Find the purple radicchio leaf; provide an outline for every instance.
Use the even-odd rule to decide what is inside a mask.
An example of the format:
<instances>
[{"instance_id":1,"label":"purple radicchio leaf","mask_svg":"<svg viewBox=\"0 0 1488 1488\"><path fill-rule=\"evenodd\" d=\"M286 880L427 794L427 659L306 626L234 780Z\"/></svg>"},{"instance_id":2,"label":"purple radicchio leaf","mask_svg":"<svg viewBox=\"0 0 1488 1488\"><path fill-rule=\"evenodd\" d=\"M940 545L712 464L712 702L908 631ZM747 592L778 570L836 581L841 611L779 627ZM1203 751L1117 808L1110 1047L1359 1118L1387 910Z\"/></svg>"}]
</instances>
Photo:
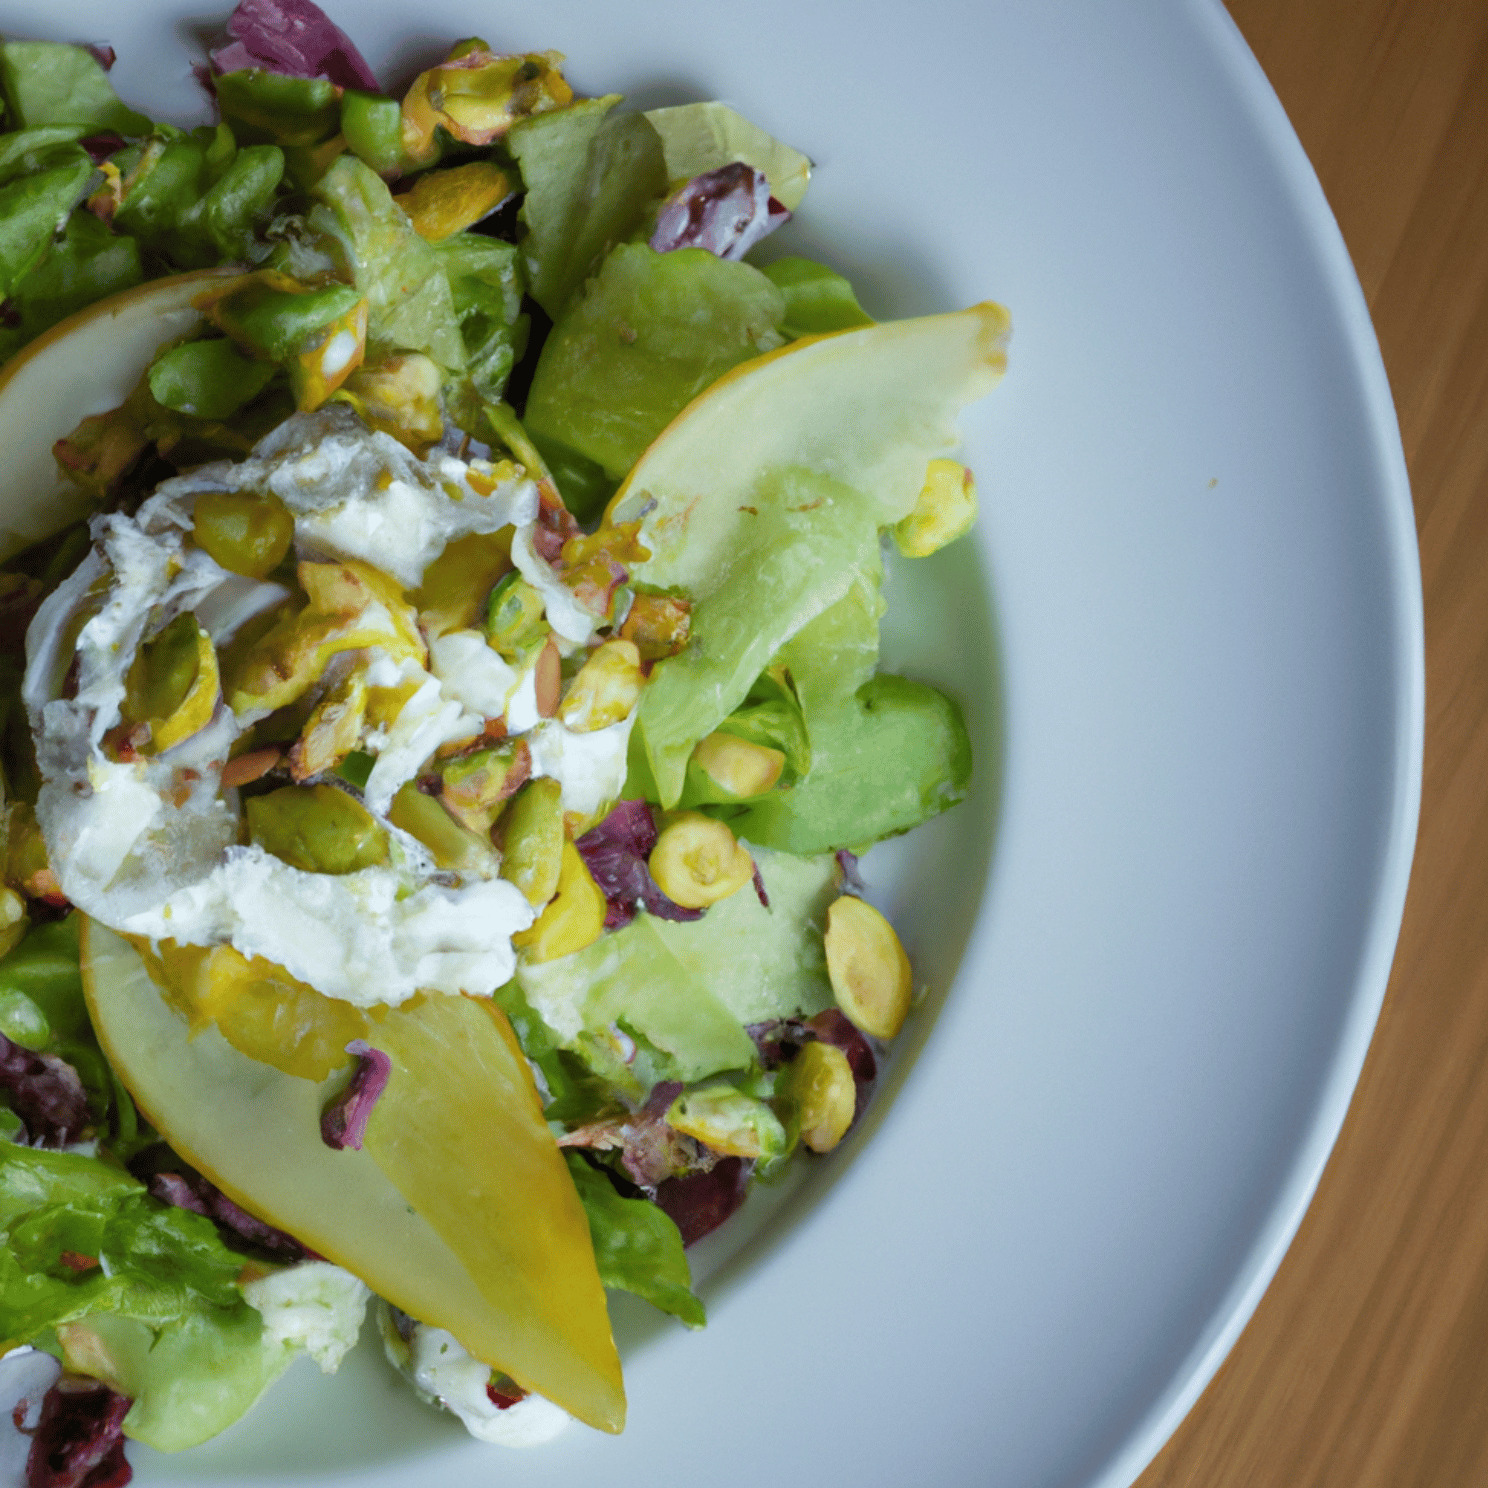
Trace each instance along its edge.
<instances>
[{"instance_id":1,"label":"purple radicchio leaf","mask_svg":"<svg viewBox=\"0 0 1488 1488\"><path fill-rule=\"evenodd\" d=\"M117 56L116 50L112 45L105 43L83 43L83 50L87 51L99 65L104 72L110 71L115 63Z\"/></svg>"},{"instance_id":2,"label":"purple radicchio leaf","mask_svg":"<svg viewBox=\"0 0 1488 1488\"><path fill-rule=\"evenodd\" d=\"M149 1193L163 1202L207 1217L231 1237L283 1264L316 1258L316 1254L291 1235L265 1223L238 1206L202 1175L189 1170L185 1173L170 1171L155 1172L148 1179Z\"/></svg>"},{"instance_id":3,"label":"purple radicchio leaf","mask_svg":"<svg viewBox=\"0 0 1488 1488\"><path fill-rule=\"evenodd\" d=\"M132 1481L132 1470L125 1457L121 1425L133 1402L94 1380L64 1375L46 1394L27 1458L25 1488L121 1488Z\"/></svg>"},{"instance_id":4,"label":"purple radicchio leaf","mask_svg":"<svg viewBox=\"0 0 1488 1488\"><path fill-rule=\"evenodd\" d=\"M790 212L770 194L769 182L763 173L742 162L736 161L691 179L676 191L662 205L648 246L658 252L700 247L725 260L739 260L753 246L790 218Z\"/></svg>"},{"instance_id":5,"label":"purple radicchio leaf","mask_svg":"<svg viewBox=\"0 0 1488 1488\"><path fill-rule=\"evenodd\" d=\"M839 849L835 855L842 875L844 892L860 897L865 891L865 885L860 875L857 856L847 849Z\"/></svg>"},{"instance_id":6,"label":"purple radicchio leaf","mask_svg":"<svg viewBox=\"0 0 1488 1488\"><path fill-rule=\"evenodd\" d=\"M762 874L756 861L753 870L752 880L754 889L761 906L768 910L770 906L770 901L767 893Z\"/></svg>"},{"instance_id":7,"label":"purple radicchio leaf","mask_svg":"<svg viewBox=\"0 0 1488 1488\"><path fill-rule=\"evenodd\" d=\"M709 1169L667 1179L656 1187L655 1201L677 1225L686 1248L717 1228L742 1206L753 1165L737 1157L728 1157L720 1160Z\"/></svg>"},{"instance_id":8,"label":"purple radicchio leaf","mask_svg":"<svg viewBox=\"0 0 1488 1488\"><path fill-rule=\"evenodd\" d=\"M493 1375L486 1385L487 1398L497 1410L506 1410L517 1404L526 1397L528 1392L506 1375L498 1373Z\"/></svg>"},{"instance_id":9,"label":"purple radicchio leaf","mask_svg":"<svg viewBox=\"0 0 1488 1488\"><path fill-rule=\"evenodd\" d=\"M357 1038L346 1045L346 1051L358 1059L357 1067L345 1089L326 1106L321 1119L321 1134L326 1145L338 1150L350 1147L360 1151L371 1113L387 1084L392 1068L390 1056Z\"/></svg>"},{"instance_id":10,"label":"purple radicchio leaf","mask_svg":"<svg viewBox=\"0 0 1488 1488\"><path fill-rule=\"evenodd\" d=\"M619 801L606 818L574 843L607 903L605 929L614 930L631 922L640 907L656 917L676 921L691 921L701 918L703 910L683 908L664 894L651 876L647 860L658 836L649 805L643 800Z\"/></svg>"},{"instance_id":11,"label":"purple radicchio leaf","mask_svg":"<svg viewBox=\"0 0 1488 1488\"><path fill-rule=\"evenodd\" d=\"M56 1056L34 1053L0 1035L0 1087L9 1092L11 1108L25 1126L29 1142L36 1147L62 1148L77 1140L90 1121L86 1093L76 1070Z\"/></svg>"},{"instance_id":12,"label":"purple radicchio leaf","mask_svg":"<svg viewBox=\"0 0 1488 1488\"><path fill-rule=\"evenodd\" d=\"M234 42L211 53L212 63L218 74L256 68L301 79L324 78L342 87L380 93L374 73L348 37L310 0L240 0L226 24Z\"/></svg>"}]
</instances>

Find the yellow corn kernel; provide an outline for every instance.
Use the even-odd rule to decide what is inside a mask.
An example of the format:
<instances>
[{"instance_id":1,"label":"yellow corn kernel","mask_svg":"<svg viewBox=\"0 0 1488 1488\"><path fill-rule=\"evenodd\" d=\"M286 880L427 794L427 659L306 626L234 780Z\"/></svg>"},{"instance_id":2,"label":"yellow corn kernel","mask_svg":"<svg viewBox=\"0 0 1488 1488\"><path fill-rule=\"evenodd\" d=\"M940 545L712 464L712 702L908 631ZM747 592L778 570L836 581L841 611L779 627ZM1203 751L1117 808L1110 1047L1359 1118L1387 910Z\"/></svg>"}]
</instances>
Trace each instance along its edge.
<instances>
[{"instance_id":1,"label":"yellow corn kernel","mask_svg":"<svg viewBox=\"0 0 1488 1488\"><path fill-rule=\"evenodd\" d=\"M892 529L895 542L901 553L910 557L928 556L969 531L978 512L975 481L971 471L953 460L937 458L928 464L924 484L913 510Z\"/></svg>"},{"instance_id":2,"label":"yellow corn kernel","mask_svg":"<svg viewBox=\"0 0 1488 1488\"><path fill-rule=\"evenodd\" d=\"M612 639L601 644L590 656L576 675L558 710L560 721L572 731L581 733L595 731L624 720L634 708L645 682L638 649L632 641Z\"/></svg>"},{"instance_id":3,"label":"yellow corn kernel","mask_svg":"<svg viewBox=\"0 0 1488 1488\"><path fill-rule=\"evenodd\" d=\"M702 908L724 899L751 881L755 868L750 853L738 842L727 825L692 810L678 814L663 828L648 859L651 874L664 893L676 903L686 908Z\"/></svg>"},{"instance_id":4,"label":"yellow corn kernel","mask_svg":"<svg viewBox=\"0 0 1488 1488\"><path fill-rule=\"evenodd\" d=\"M597 940L604 928L606 901L573 843L564 841L557 892L533 925L512 937L512 944L525 950L529 961L541 962L553 960L583 949Z\"/></svg>"},{"instance_id":5,"label":"yellow corn kernel","mask_svg":"<svg viewBox=\"0 0 1488 1488\"><path fill-rule=\"evenodd\" d=\"M702 740L695 748L693 758L700 768L723 790L741 800L759 796L773 788L783 773L786 758L782 751L722 732L715 732Z\"/></svg>"},{"instance_id":6,"label":"yellow corn kernel","mask_svg":"<svg viewBox=\"0 0 1488 1488\"><path fill-rule=\"evenodd\" d=\"M828 908L824 944L829 979L837 1002L844 1014L862 1031L876 1038L889 1039L898 1034L908 1012L912 995L912 974L909 960L894 929L878 911L860 898L844 895Z\"/></svg>"}]
</instances>

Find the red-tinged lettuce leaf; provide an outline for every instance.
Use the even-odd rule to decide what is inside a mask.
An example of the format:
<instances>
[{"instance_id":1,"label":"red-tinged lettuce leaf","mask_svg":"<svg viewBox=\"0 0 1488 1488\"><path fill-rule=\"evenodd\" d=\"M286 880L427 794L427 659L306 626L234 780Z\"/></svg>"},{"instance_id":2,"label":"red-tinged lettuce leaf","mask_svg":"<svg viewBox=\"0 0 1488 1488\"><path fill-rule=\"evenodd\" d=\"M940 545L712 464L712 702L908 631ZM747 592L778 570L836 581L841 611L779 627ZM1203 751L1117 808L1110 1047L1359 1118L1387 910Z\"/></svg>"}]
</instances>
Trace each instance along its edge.
<instances>
[{"instance_id":1,"label":"red-tinged lettuce leaf","mask_svg":"<svg viewBox=\"0 0 1488 1488\"><path fill-rule=\"evenodd\" d=\"M380 91L375 75L349 38L310 0L240 0L226 25L234 43L211 52L213 66L218 73L257 68L296 78L325 78L339 86L376 93Z\"/></svg>"},{"instance_id":2,"label":"red-tinged lettuce leaf","mask_svg":"<svg viewBox=\"0 0 1488 1488\"><path fill-rule=\"evenodd\" d=\"M681 1235L684 1247L691 1245L720 1226L743 1204L753 1165L737 1157L726 1157L709 1169L669 1179L658 1186L655 1201L672 1219Z\"/></svg>"},{"instance_id":3,"label":"red-tinged lettuce leaf","mask_svg":"<svg viewBox=\"0 0 1488 1488\"><path fill-rule=\"evenodd\" d=\"M26 1464L26 1488L121 1488L132 1481L132 1471L124 1455L122 1424L133 1402L94 1380L65 1375L53 1386L44 1399Z\"/></svg>"},{"instance_id":4,"label":"red-tinged lettuce leaf","mask_svg":"<svg viewBox=\"0 0 1488 1488\"><path fill-rule=\"evenodd\" d=\"M750 166L736 161L691 179L671 195L661 207L648 246L663 253L685 248L702 248L720 258L737 261L766 236L790 219L791 213L771 195L766 175Z\"/></svg>"},{"instance_id":5,"label":"red-tinged lettuce leaf","mask_svg":"<svg viewBox=\"0 0 1488 1488\"><path fill-rule=\"evenodd\" d=\"M659 918L676 921L690 921L702 918L703 910L681 907L664 894L652 877L647 861L658 835L649 805L643 800L620 801L600 824L578 839L574 844L607 901L605 928L612 930L628 924L640 908Z\"/></svg>"},{"instance_id":6,"label":"red-tinged lettuce leaf","mask_svg":"<svg viewBox=\"0 0 1488 1488\"><path fill-rule=\"evenodd\" d=\"M630 1291L696 1329L706 1324L704 1304L692 1293L690 1271L684 1252L684 1238L674 1220L651 1200L622 1196L604 1172L592 1166L581 1154L569 1152L568 1163L587 1216L600 1277L606 1287Z\"/></svg>"},{"instance_id":7,"label":"red-tinged lettuce leaf","mask_svg":"<svg viewBox=\"0 0 1488 1488\"><path fill-rule=\"evenodd\" d=\"M292 1264L315 1256L294 1237L263 1222L243 1210L200 1174L182 1165L185 1171L160 1171L149 1176L148 1187L150 1194L164 1203L210 1218L232 1240L236 1240L255 1252L263 1254L280 1264Z\"/></svg>"}]
</instances>

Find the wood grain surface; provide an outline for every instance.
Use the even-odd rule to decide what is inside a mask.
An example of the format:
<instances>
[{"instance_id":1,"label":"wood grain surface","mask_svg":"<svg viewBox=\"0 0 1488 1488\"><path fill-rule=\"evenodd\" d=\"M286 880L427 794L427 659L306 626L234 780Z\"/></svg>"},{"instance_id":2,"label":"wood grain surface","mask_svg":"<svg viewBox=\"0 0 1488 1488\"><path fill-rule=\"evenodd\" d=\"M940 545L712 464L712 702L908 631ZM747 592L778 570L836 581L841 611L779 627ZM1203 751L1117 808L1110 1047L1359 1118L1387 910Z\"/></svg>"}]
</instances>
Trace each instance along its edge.
<instances>
[{"instance_id":1,"label":"wood grain surface","mask_svg":"<svg viewBox=\"0 0 1488 1488\"><path fill-rule=\"evenodd\" d=\"M1425 590L1427 677L1426 757L1420 834L1397 957L1381 1020L1342 1136L1294 1245L1231 1356L1168 1446L1138 1482L1149 1488L1477 1488L1488 1483L1488 0L1229 0L1229 7L1289 113L1334 209L1370 305L1397 405L1413 490Z\"/></svg>"}]
</instances>

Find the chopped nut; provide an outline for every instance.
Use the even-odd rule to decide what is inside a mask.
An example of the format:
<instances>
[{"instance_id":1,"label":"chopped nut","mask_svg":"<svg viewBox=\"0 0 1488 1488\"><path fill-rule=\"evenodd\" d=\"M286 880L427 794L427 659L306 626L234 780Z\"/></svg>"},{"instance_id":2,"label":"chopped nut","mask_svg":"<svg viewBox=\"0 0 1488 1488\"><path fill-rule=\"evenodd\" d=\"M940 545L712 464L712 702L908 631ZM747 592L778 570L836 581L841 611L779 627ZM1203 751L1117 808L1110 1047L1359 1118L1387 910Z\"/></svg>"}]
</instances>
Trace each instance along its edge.
<instances>
[{"instance_id":1,"label":"chopped nut","mask_svg":"<svg viewBox=\"0 0 1488 1488\"><path fill-rule=\"evenodd\" d=\"M735 838L728 825L691 810L677 815L662 829L648 859L652 876L665 895L684 908L700 909L724 899L752 881L754 865L750 854Z\"/></svg>"},{"instance_id":2,"label":"chopped nut","mask_svg":"<svg viewBox=\"0 0 1488 1488\"><path fill-rule=\"evenodd\" d=\"M908 1012L912 995L912 971L900 940L888 921L864 900L848 895L839 897L828 909L824 943L829 978L839 1007L857 1028L875 1038L890 1039L898 1034Z\"/></svg>"}]
</instances>

